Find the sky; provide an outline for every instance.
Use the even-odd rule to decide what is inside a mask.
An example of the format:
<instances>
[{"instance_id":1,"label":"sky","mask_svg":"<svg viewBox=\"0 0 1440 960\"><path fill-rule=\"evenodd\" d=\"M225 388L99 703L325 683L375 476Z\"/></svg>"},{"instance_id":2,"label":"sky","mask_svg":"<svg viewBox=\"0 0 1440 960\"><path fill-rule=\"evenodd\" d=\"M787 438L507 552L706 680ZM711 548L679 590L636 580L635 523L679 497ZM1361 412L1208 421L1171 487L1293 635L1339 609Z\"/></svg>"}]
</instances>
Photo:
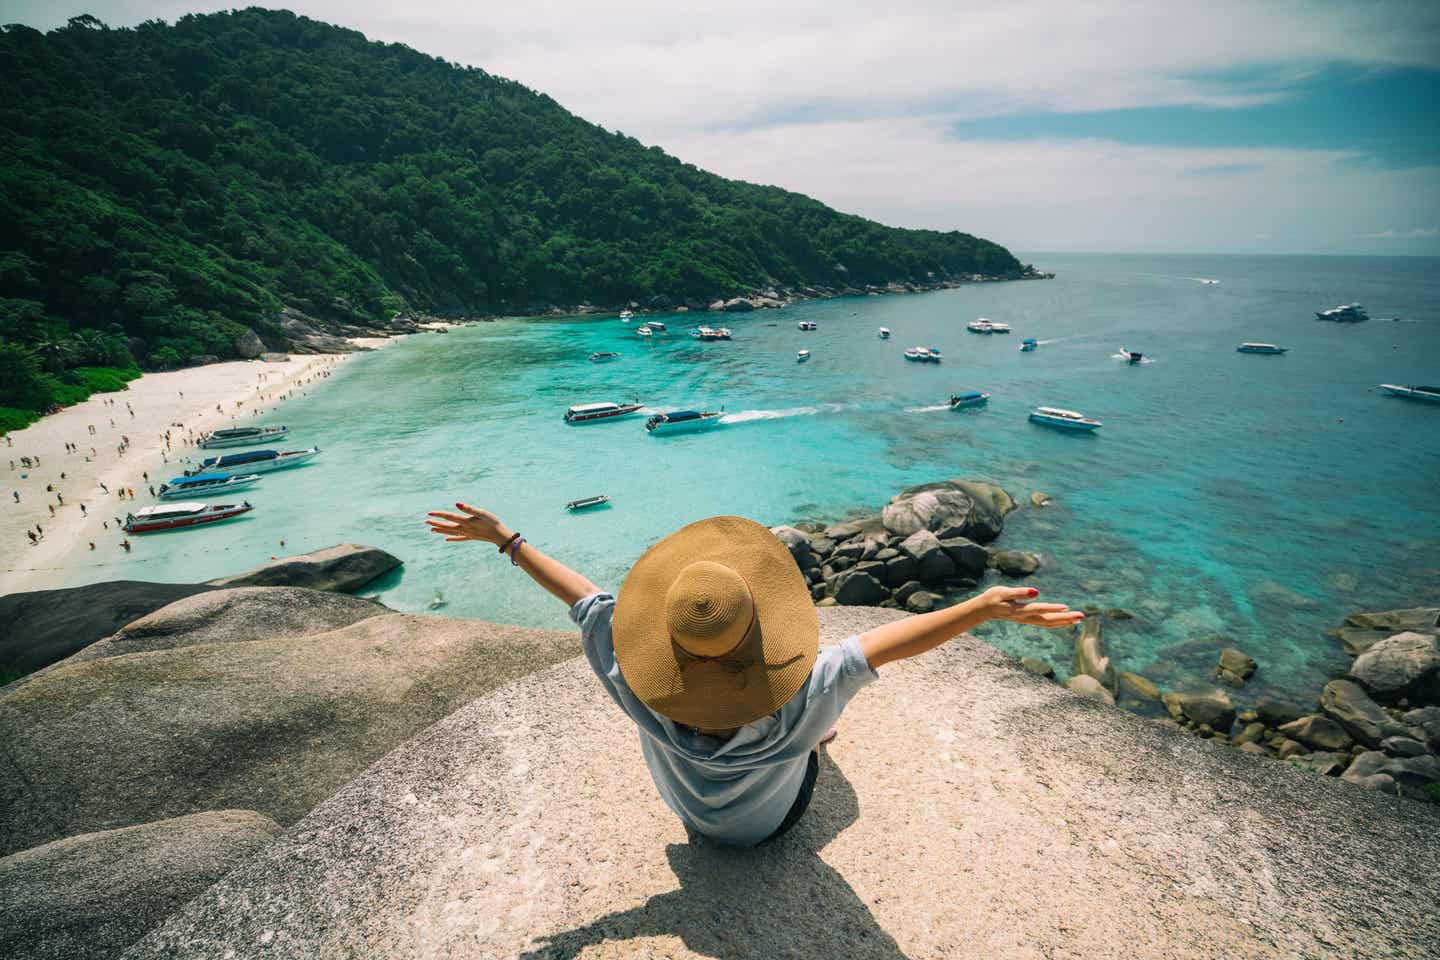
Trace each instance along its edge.
<instances>
[{"instance_id":1,"label":"sky","mask_svg":"<svg viewBox=\"0 0 1440 960\"><path fill-rule=\"evenodd\" d=\"M294 0L277 6L523 82L583 117L722 175L799 190L842 210L901 226L965 230L1023 251L1283 253L1440 255L1440 0L1076 3L1071 0L1007 0L848 2L844 0L732 0L703 7L672 0L530 0L524 4L458 0ZM115 27L238 6L197 0L0 0L0 20L50 29L85 11Z\"/></svg>"}]
</instances>

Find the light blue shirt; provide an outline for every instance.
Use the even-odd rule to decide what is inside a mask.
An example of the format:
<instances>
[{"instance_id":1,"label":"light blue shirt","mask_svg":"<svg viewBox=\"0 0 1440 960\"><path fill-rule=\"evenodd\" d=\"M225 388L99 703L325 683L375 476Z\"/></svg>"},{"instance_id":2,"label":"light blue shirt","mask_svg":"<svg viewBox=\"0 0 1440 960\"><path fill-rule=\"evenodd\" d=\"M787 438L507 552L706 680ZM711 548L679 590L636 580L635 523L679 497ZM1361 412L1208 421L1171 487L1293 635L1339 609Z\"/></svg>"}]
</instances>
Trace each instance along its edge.
<instances>
[{"instance_id":1,"label":"light blue shirt","mask_svg":"<svg viewBox=\"0 0 1440 960\"><path fill-rule=\"evenodd\" d=\"M660 795L683 822L696 831L721 842L749 846L766 838L779 826L800 792L809 756L854 694L878 676L865 659L855 636L820 650L808 681L780 710L740 728L729 740L700 734L649 709L628 687L615 657L611 629L614 600L609 593L597 593L574 604L569 615L580 626L584 653L611 697L640 729L642 751Z\"/></svg>"}]
</instances>

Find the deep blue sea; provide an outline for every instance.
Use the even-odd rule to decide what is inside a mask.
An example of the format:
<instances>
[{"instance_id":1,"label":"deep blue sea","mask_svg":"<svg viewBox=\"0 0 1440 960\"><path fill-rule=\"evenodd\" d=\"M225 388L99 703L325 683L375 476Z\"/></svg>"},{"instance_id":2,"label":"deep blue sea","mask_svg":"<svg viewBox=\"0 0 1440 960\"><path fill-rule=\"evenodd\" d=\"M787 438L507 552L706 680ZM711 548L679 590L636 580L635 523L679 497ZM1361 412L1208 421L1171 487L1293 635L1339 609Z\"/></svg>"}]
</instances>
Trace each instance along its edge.
<instances>
[{"instance_id":1,"label":"deep blue sea","mask_svg":"<svg viewBox=\"0 0 1440 960\"><path fill-rule=\"evenodd\" d=\"M735 512L772 524L876 510L901 487L952 476L998 481L1026 506L1009 517L1000 545L1041 551L1046 567L1032 580L1049 599L1129 609L1136 619L1106 625L1118 667L1146 673L1165 686L1204 676L1221 634L1261 662L1249 693L1273 689L1309 696L1344 658L1323 632L1352 610L1440 602L1440 408L1380 395L1376 383L1440 383L1440 260L1399 258L1066 255L1026 254L1055 280L980 284L928 294L837 299L742 315L664 315L670 332L645 343L615 317L510 320L410 338L345 365L316 394L291 401L272 420L291 425L294 445L321 445L315 465L268 475L249 497L259 508L246 520L153 539L108 574L185 581L234 572L278 554L348 541L379 545L405 559L404 573L371 590L398 610L425 611L439 590L448 614L543 626L564 625L566 611L485 546L446 544L425 531L423 513L461 499L492 509L537 544L613 588L645 546L692 519ZM560 419L568 404L636 398L659 408L725 407L729 423L704 435L650 437L641 420L568 427ZM981 629L987 639L1017 654L1040 654L1068 673L1070 637L1006 624ZM1097 436L1069 435L1026 422L1037 404L1068 406L1105 421ZM1315 310L1359 300L1374 318L1356 326L1316 322ZM985 410L955 414L944 405L950 392L970 387L994 394ZM732 342L700 343L685 335L699 321L732 327ZM611 496L609 509L569 516L564 502L600 492ZM980 315L1012 324L1011 336L970 335L964 325ZM942 366L907 364L901 351L918 343L942 349ZM1291 349L1282 357L1237 354L1240 340L1276 341ZM1114 356L1122 344L1154 359L1133 367ZM624 359L604 366L586 362L592 350L619 350ZM1056 498L1046 510L1028 506L1035 490ZM1033 354L1017 350L1027 335L1043 342ZM817 332L798 331L799 319L816 320ZM794 361L800 347L814 351L809 364Z\"/></svg>"}]
</instances>

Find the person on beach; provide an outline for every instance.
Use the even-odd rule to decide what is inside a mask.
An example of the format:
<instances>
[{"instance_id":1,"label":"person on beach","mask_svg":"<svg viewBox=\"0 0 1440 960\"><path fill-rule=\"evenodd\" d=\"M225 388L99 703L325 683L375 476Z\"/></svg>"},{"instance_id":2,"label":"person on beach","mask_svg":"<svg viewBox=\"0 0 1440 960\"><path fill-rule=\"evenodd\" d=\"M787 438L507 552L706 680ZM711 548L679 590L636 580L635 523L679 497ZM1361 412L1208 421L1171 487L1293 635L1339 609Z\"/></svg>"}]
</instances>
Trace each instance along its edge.
<instances>
[{"instance_id":1,"label":"person on beach","mask_svg":"<svg viewBox=\"0 0 1440 960\"><path fill-rule=\"evenodd\" d=\"M36 535L33 531L27 529L26 533L31 545L34 546L38 544L38 539Z\"/></svg>"},{"instance_id":2,"label":"person on beach","mask_svg":"<svg viewBox=\"0 0 1440 960\"><path fill-rule=\"evenodd\" d=\"M817 616L807 585L787 547L765 527L740 517L715 517L690 524L650 547L628 572L617 598L536 548L492 513L458 502L454 511L431 511L426 524L449 542L477 541L494 545L535 582L566 604L580 628L583 652L607 693L639 729L642 752L660 796L690 831L723 843L752 847L789 831L808 808L818 772L818 747L835 737L834 725L853 694L878 678L877 669L893 661L919 655L984 622L998 618L1045 628L1070 627L1084 616L1059 603L1033 603L1037 589L995 586L953 607L889 623L821 649Z\"/></svg>"}]
</instances>

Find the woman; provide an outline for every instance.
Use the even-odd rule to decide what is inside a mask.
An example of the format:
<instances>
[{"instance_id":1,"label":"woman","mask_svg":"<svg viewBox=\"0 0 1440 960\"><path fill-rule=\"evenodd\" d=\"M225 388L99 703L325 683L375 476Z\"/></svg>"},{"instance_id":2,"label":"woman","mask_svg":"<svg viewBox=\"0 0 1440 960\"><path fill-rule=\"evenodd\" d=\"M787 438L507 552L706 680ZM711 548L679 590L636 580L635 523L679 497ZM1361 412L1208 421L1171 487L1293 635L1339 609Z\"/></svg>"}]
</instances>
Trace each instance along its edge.
<instances>
[{"instance_id":1,"label":"woman","mask_svg":"<svg viewBox=\"0 0 1440 960\"><path fill-rule=\"evenodd\" d=\"M748 846L776 838L796 823L808 805L818 769L817 747L834 736L833 725L853 694L877 678L877 667L926 652L987 620L1001 619L1048 628L1071 626L1084 617L1061 604L1027 602L1039 593L1033 588L994 587L953 607L896 621L819 650L819 625L807 586L788 549L763 526L739 517L716 517L690 524L650 547L629 572L617 598L539 550L489 512L458 502L455 511L430 512L428 526L451 542L477 541L492 544L541 586L569 606L572 619L580 626L584 655L612 698L640 729L642 751L659 793L688 828L722 842Z\"/></svg>"}]
</instances>

